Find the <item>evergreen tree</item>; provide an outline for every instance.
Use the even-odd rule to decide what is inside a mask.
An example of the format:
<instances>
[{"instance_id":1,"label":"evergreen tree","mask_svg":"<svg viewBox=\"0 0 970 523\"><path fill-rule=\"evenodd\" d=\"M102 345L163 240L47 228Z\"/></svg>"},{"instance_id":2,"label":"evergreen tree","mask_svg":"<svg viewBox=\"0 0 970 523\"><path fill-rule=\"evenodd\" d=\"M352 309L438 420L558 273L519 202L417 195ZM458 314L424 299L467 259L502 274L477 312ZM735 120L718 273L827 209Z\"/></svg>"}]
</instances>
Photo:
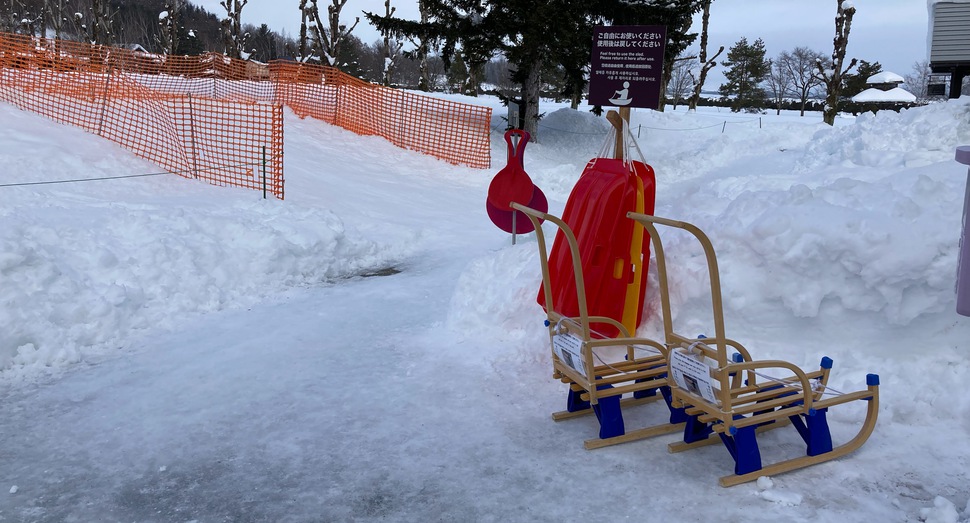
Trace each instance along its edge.
<instances>
[{"instance_id":1,"label":"evergreen tree","mask_svg":"<svg viewBox=\"0 0 970 523\"><path fill-rule=\"evenodd\" d=\"M369 12L364 13L369 22L373 25L383 34L387 34L399 40L408 39L416 48L403 54L407 57L418 61L420 65L420 71L419 90L426 91L431 90L431 82L429 66L429 57L432 51L439 49L448 29L447 24L442 22L450 16L440 5L436 0L418 0L418 6L421 19L417 21L406 20L387 15L379 16ZM447 57L449 62L444 67L449 68L453 51L453 47ZM431 13L446 13L445 16Z\"/></svg>"},{"instance_id":2,"label":"evergreen tree","mask_svg":"<svg viewBox=\"0 0 970 523\"><path fill-rule=\"evenodd\" d=\"M356 35L348 34L344 36L333 65L342 71L354 77L360 78L365 74L361 63L363 59L362 50L366 45Z\"/></svg>"},{"instance_id":3,"label":"evergreen tree","mask_svg":"<svg viewBox=\"0 0 970 523\"><path fill-rule=\"evenodd\" d=\"M522 97L525 103L525 128L535 136L537 130L539 91L544 82L543 75L551 72L562 80L562 95L570 97L576 107L585 87L591 52L593 26L602 24L643 25L665 25L668 38L662 82L669 79L670 69L677 55L692 43L697 34L687 33L693 14L700 10L703 0L518 0L514 2L498 0L421 0L425 21L419 22L365 13L371 23L380 31L390 31L394 37L436 42L447 68L459 48L471 79L469 87L475 87L484 65L500 50L512 66L513 80L522 86Z\"/></svg>"},{"instance_id":4,"label":"evergreen tree","mask_svg":"<svg viewBox=\"0 0 970 523\"><path fill-rule=\"evenodd\" d=\"M572 3L565 7L571 10L569 15L557 19L555 35L557 40L544 70L553 72L558 81L558 92L562 97L570 100L571 108L577 109L581 101L588 83L587 79L592 50L592 33L597 17L591 16L590 6L582 3Z\"/></svg>"},{"instance_id":5,"label":"evergreen tree","mask_svg":"<svg viewBox=\"0 0 970 523\"><path fill-rule=\"evenodd\" d=\"M520 2L496 2L491 14L493 28L503 36L500 40L502 50L513 68L511 79L522 86L522 98L524 102L524 130L536 137L538 133L539 103L543 72L569 56L568 76L574 85L581 70L577 60L588 62L588 52L569 53L581 35L590 41L584 45L591 49L592 26L588 24L590 2L580 0L524 0Z\"/></svg>"},{"instance_id":6,"label":"evergreen tree","mask_svg":"<svg viewBox=\"0 0 970 523\"><path fill-rule=\"evenodd\" d=\"M737 112L744 108L764 108L767 103L765 91L759 86L770 73L770 62L765 57L766 52L764 42L759 38L753 44L749 44L746 38L742 37L728 52L727 61L720 64L727 68L724 74L727 82L719 87L720 94L724 96L734 96L731 105L732 112Z\"/></svg>"},{"instance_id":7,"label":"evergreen tree","mask_svg":"<svg viewBox=\"0 0 970 523\"><path fill-rule=\"evenodd\" d=\"M477 95L484 66L500 46L500 36L493 31L493 19L490 15L491 9L486 0L421 0L422 22L402 19L365 12L367 18L379 31L400 39L406 38L426 43L427 47L438 49L446 69L450 70L453 60L460 51L467 76L463 84L465 94Z\"/></svg>"},{"instance_id":8,"label":"evergreen tree","mask_svg":"<svg viewBox=\"0 0 970 523\"><path fill-rule=\"evenodd\" d=\"M250 35L249 43L252 51L252 59L259 62L266 62L280 58L280 54L281 46L279 42L279 36L268 28L267 24L262 24L258 27L248 25L244 28L246 33Z\"/></svg>"},{"instance_id":9,"label":"evergreen tree","mask_svg":"<svg viewBox=\"0 0 970 523\"><path fill-rule=\"evenodd\" d=\"M882 72L882 65L878 62L871 63L865 60L859 60L856 70L856 74L846 74L843 79L844 85L841 93L843 97L850 98L860 93L868 88L867 81L869 77Z\"/></svg>"}]
</instances>

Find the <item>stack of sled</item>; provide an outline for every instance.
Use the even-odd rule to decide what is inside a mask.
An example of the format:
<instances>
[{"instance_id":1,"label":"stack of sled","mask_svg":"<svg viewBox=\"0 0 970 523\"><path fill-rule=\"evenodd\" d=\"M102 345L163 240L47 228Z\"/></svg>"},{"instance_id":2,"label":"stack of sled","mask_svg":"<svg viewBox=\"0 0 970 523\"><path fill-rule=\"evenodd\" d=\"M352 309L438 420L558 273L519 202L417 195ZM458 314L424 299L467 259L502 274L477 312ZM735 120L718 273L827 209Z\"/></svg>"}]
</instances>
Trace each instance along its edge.
<instances>
[{"instance_id":1,"label":"stack of sled","mask_svg":"<svg viewBox=\"0 0 970 523\"><path fill-rule=\"evenodd\" d=\"M712 243L702 230L688 223L653 216L656 186L653 168L646 164L626 126L627 121L611 110L613 156L591 159L571 193L561 218L519 203L510 203L510 208L527 216L535 230L543 279L537 301L545 309L552 351L553 377L568 385L566 410L552 414L557 421L595 414L599 427L598 437L585 441L586 448L592 449L678 431L683 433L683 441L669 445L672 453L718 442L724 443L735 463L734 474L721 478L720 484L728 486L834 459L861 447L875 427L878 410L878 375L869 374L866 389L848 393L832 391L827 385L833 361L823 357L819 368L809 373L783 360L754 360L745 346L725 336L717 263ZM667 266L660 229L676 229L693 235L703 248L708 262L714 330L709 336L688 336L674 331ZM806 444L806 454L763 466L756 434L770 429L792 425ZM828 408L856 401L867 402L866 415L856 436L842 446L834 446L826 418ZM651 248L654 252L664 336L662 340L635 336L643 311ZM623 412L627 407L662 400L666 408L657 424L631 430L624 426ZM557 227L551 253L541 224L546 220ZM637 151L639 159L630 159L630 149Z\"/></svg>"}]
</instances>

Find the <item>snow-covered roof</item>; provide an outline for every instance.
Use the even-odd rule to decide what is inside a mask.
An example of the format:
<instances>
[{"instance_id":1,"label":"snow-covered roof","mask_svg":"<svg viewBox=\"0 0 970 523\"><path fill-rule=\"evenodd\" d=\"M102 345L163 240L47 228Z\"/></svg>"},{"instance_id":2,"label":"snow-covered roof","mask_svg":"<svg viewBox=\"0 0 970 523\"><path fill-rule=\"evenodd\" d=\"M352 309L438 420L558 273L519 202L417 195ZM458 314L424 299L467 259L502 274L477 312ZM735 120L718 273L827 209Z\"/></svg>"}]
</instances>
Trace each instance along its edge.
<instances>
[{"instance_id":1,"label":"snow-covered roof","mask_svg":"<svg viewBox=\"0 0 970 523\"><path fill-rule=\"evenodd\" d=\"M863 91L852 98L853 102L916 102L916 97L904 89L896 87L887 91L874 88L870 88Z\"/></svg>"},{"instance_id":2,"label":"snow-covered roof","mask_svg":"<svg viewBox=\"0 0 970 523\"><path fill-rule=\"evenodd\" d=\"M867 84L877 84L890 83L903 82L905 81L903 77L895 73L887 71L884 71L871 76L867 80Z\"/></svg>"}]
</instances>

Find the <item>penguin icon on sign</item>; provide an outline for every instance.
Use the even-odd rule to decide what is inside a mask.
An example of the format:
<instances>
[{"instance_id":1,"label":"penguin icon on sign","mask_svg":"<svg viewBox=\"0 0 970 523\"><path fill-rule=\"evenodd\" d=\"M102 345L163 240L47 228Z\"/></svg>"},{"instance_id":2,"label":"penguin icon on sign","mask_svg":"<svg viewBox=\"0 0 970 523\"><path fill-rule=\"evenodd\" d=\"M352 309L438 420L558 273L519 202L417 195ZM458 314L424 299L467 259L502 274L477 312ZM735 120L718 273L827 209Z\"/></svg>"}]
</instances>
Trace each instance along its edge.
<instances>
[{"instance_id":1,"label":"penguin icon on sign","mask_svg":"<svg viewBox=\"0 0 970 523\"><path fill-rule=\"evenodd\" d=\"M615 91L614 97L609 100L612 104L619 106L625 106L631 103L633 99L629 97L629 91L630 83L627 81L623 81L623 89Z\"/></svg>"}]
</instances>

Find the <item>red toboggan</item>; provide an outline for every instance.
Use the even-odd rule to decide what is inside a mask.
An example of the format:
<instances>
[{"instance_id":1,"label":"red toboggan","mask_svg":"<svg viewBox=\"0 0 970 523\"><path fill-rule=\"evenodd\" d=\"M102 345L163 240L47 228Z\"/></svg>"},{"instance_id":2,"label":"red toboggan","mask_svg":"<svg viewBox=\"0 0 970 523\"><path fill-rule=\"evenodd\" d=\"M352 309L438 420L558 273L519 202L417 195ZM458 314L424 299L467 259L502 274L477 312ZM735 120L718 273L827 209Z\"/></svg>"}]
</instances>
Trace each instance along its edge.
<instances>
[{"instance_id":1,"label":"red toboggan","mask_svg":"<svg viewBox=\"0 0 970 523\"><path fill-rule=\"evenodd\" d=\"M627 213L653 214L656 188L654 170L643 161L636 144L632 142L640 160L630 159L624 127L625 121L612 111L609 117L615 128L616 139L609 139L600 156L589 161L567 200L562 219L574 231L579 249L589 316L604 316L620 322L632 333L636 331L642 316L650 254L650 239L641 223L626 218ZM560 314L573 317L580 315L572 259L561 230L556 236L549 259L549 267L553 300ZM592 325L601 334L610 337L618 335L616 327L603 323ZM545 308L545 295L540 287L537 302ZM613 157L605 157L611 144L615 149Z\"/></svg>"}]
</instances>

